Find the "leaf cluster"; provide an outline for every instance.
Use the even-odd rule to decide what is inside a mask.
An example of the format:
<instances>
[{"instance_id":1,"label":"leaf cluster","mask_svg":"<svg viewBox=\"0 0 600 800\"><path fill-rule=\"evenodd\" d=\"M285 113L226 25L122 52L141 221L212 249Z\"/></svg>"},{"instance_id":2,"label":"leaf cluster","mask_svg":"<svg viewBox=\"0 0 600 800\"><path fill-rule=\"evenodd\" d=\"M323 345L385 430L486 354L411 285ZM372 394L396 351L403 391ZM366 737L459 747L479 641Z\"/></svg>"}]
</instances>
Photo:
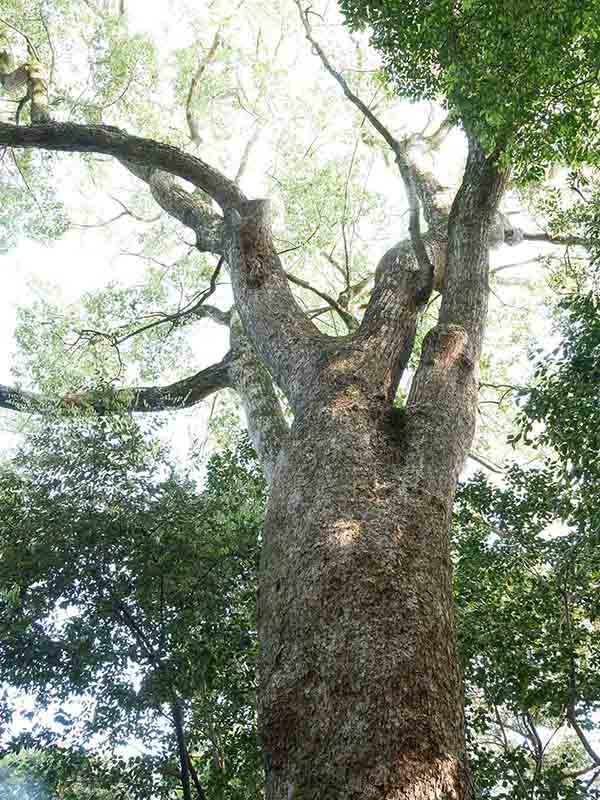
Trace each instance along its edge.
<instances>
[{"instance_id":1,"label":"leaf cluster","mask_svg":"<svg viewBox=\"0 0 600 800\"><path fill-rule=\"evenodd\" d=\"M567 296L559 303L563 338L560 347L541 361L524 401L515 440L522 438L540 446L541 464L526 468L514 464L500 487L479 475L460 489L456 513L456 595L460 649L464 664L468 702L468 729L480 797L594 798L600 791L591 781L593 763L585 752L575 725L593 742L600 703L600 606L597 589L600 578L600 508L597 497L598 473L598 350L600 342L596 296L593 292Z\"/></svg>"},{"instance_id":2,"label":"leaf cluster","mask_svg":"<svg viewBox=\"0 0 600 800\"><path fill-rule=\"evenodd\" d=\"M342 0L341 9L352 29L368 26L372 32L372 43L382 54L386 78L391 80L401 94L416 99L443 98L452 112L490 153L506 150L522 177L542 177L544 165L557 161L572 163L597 160L598 70L600 47L599 3L574 0L553 0L545 3L510 0L501 4L467 0Z\"/></svg>"}]
</instances>

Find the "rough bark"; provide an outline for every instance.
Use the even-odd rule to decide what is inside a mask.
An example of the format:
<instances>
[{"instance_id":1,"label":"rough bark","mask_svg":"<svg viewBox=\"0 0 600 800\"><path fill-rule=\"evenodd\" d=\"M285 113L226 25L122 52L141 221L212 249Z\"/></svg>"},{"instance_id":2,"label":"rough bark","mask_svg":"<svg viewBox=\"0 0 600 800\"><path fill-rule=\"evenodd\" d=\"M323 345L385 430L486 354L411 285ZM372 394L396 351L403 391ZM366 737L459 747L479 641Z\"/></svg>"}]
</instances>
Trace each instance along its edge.
<instances>
[{"instance_id":1,"label":"rough bark","mask_svg":"<svg viewBox=\"0 0 600 800\"><path fill-rule=\"evenodd\" d=\"M48 412L52 407L92 409L100 414L123 410L135 412L152 412L174 409L188 408L200 402L218 390L231 386L231 357L229 353L222 361L186 378L165 386L133 387L102 392L86 392L70 393L58 398L54 398L8 386L0 385L0 408L14 411L37 412Z\"/></svg>"},{"instance_id":2,"label":"rough bark","mask_svg":"<svg viewBox=\"0 0 600 800\"><path fill-rule=\"evenodd\" d=\"M461 687L454 648L448 533L452 503L452 480L444 494L432 494L428 482L429 455L406 449L403 417L394 413L383 399L367 396L360 380L351 374L296 421L274 477L265 530L259 594L259 621L261 641L259 716L267 778L267 798L392 799L466 798L471 795L464 751Z\"/></svg>"},{"instance_id":3,"label":"rough bark","mask_svg":"<svg viewBox=\"0 0 600 800\"><path fill-rule=\"evenodd\" d=\"M274 389L271 377L259 358L244 332L238 316L233 315L230 327L231 346L233 358L230 371L231 385L239 394L246 417L248 433L258 456L267 482L271 483L275 468L283 445L287 439L289 430L281 406Z\"/></svg>"},{"instance_id":4,"label":"rough bark","mask_svg":"<svg viewBox=\"0 0 600 800\"><path fill-rule=\"evenodd\" d=\"M259 724L265 751L268 800L299 796L303 798L402 800L466 800L473 796L465 754L461 682L454 649L449 532L455 487L475 430L477 373L487 302L487 236L503 186L503 177L472 143L464 181L452 208L444 296L439 323L427 337L406 408L396 412L365 370L360 347L331 356L317 383L304 388L311 400L296 417L274 475L266 523L259 596L260 663ZM405 339L405 349L411 349L415 310L414 298L391 321L387 314L380 338ZM410 279L391 281L389 268L387 293L410 300ZM392 299L375 294L367 328L385 311ZM399 344L385 352L384 363L399 350Z\"/></svg>"}]
</instances>

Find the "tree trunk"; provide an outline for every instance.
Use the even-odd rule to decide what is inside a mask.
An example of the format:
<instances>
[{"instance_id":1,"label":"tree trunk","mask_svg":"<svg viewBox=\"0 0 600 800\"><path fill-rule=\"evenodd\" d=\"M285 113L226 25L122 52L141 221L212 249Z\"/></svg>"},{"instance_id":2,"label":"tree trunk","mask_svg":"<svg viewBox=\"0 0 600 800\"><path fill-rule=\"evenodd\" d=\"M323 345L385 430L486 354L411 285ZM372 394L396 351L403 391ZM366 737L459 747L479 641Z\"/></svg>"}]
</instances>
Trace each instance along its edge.
<instances>
[{"instance_id":1,"label":"tree trunk","mask_svg":"<svg viewBox=\"0 0 600 800\"><path fill-rule=\"evenodd\" d=\"M261 644L259 724L264 749L268 800L294 798L328 800L471 798L471 789L465 758L461 682L454 645L451 568L448 541L454 491L463 451L443 455L442 476L436 473L436 453L417 450L429 437L414 435L412 420L419 412L393 410L382 397L369 397L349 372L346 379L310 403L306 412L296 418L274 477L266 523L259 598L259 623ZM457 410L457 436L472 436L473 409ZM448 470L448 458L457 468Z\"/></svg>"}]
</instances>

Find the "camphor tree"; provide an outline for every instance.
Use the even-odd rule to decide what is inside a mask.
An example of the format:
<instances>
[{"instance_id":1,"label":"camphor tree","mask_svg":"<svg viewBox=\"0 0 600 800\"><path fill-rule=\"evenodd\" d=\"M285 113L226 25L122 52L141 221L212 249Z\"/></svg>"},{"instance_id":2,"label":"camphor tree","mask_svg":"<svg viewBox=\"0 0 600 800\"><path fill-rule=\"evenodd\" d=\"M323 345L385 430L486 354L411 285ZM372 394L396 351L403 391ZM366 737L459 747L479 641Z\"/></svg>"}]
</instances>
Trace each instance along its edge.
<instances>
[{"instance_id":1,"label":"camphor tree","mask_svg":"<svg viewBox=\"0 0 600 800\"><path fill-rule=\"evenodd\" d=\"M164 312L161 324L210 315L231 327L231 350L221 361L171 385L66 394L61 402L109 413L114 398L135 412L189 406L226 387L239 392L254 443L270 487L260 572L258 608L260 641L258 714L268 798L366 798L391 799L471 798L473 791L465 754L462 690L454 639L449 535L455 487L475 432L479 369L488 301L488 246L503 241L515 244L521 236L497 210L511 175L538 180L551 162L594 162L597 124L598 3L561 0L539 3L415 2L341 2L341 9L353 29L368 25L383 56L388 85L411 100L436 99L446 104L450 116L434 133L398 138L351 88L312 32L318 13L290 0L286 13L298 13L313 52L396 162L410 211L409 235L381 257L375 271L375 285L360 320L349 311L350 281L339 297L321 296L347 326L342 335L329 336L304 310L294 296L272 228L268 200L247 198L229 167L223 172L189 150L106 125L99 107L79 108L80 122L71 122L58 97L55 111L35 42L28 36L29 59L10 63L11 47L4 50L2 80L7 91L23 87L17 123L0 124L0 144L10 147L112 156L141 181L162 209L195 235L195 248L219 258L210 292L222 267L229 271L235 304L229 313L205 305L206 294L174 315ZM422 166L419 150L436 147L451 126L461 126L469 149L462 179L450 205L442 181ZM437 319L414 355L417 364L404 405L394 408L397 388L415 348L417 327L435 288L442 293ZM191 83L186 110L193 147L203 147L192 100L214 51L209 47ZM44 406L37 395L2 386L0 395L3 408L32 411ZM98 63L110 62L111 46L96 42ZM281 391L294 421L288 427L274 385ZM271 76L256 69L259 96ZM56 46L47 52L50 65L61 60ZM249 146L240 163L253 157ZM68 6L56 1L57 15Z\"/></svg>"}]
</instances>

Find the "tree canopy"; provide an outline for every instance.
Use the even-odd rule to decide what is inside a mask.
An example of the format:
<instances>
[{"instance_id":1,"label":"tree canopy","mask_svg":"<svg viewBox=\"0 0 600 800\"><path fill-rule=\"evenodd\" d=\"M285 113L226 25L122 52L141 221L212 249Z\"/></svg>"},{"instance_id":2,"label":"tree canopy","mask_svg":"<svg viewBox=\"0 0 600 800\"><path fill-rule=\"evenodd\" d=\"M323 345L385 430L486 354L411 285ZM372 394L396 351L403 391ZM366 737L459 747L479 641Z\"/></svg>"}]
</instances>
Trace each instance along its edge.
<instances>
[{"instance_id":1,"label":"tree canopy","mask_svg":"<svg viewBox=\"0 0 600 800\"><path fill-rule=\"evenodd\" d=\"M46 771L57 770L60 797L77 797L79 779L110 787L117 773L127 797L166 797L183 787L183 797L256 797L258 775L254 715L255 600L258 535L263 516L264 486L248 444L242 441L233 451L215 455L208 464L205 486L200 493L192 480L176 472L156 437L144 433L131 417L71 417L49 421L30 434L20 453L2 471L0 479L3 514L0 523L0 627L1 631L0 680L34 696L38 709L51 708L53 727L38 726L17 736L11 748L46 751ZM133 757L122 747L140 742L140 754Z\"/></svg>"}]
</instances>

